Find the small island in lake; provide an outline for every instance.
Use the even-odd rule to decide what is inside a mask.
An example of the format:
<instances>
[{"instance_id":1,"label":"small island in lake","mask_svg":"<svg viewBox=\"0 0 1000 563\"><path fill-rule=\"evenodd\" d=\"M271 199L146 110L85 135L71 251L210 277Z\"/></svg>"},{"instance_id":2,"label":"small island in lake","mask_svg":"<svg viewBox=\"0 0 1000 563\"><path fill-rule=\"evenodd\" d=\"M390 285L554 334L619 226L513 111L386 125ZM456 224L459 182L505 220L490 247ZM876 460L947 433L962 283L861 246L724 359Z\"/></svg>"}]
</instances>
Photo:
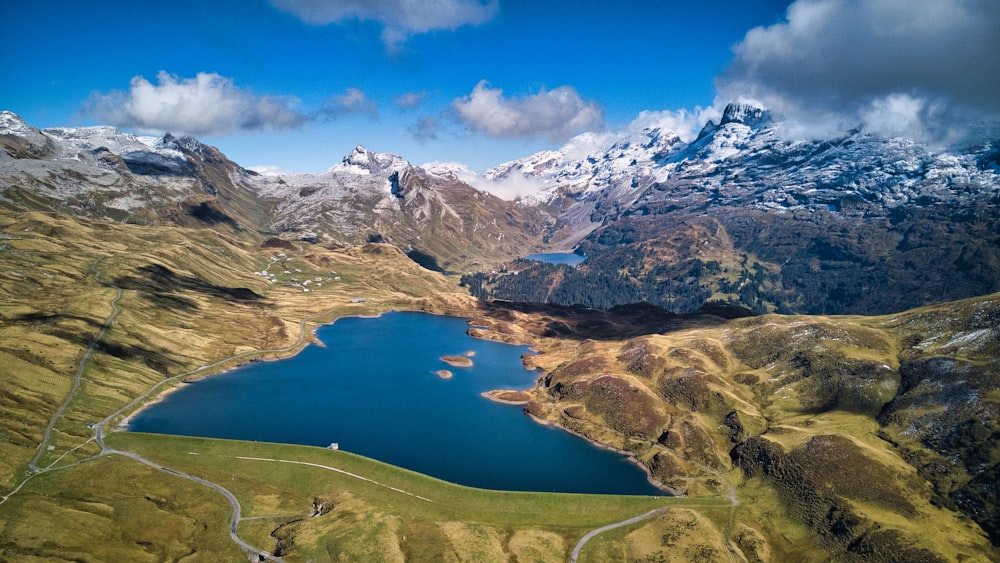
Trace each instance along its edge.
<instances>
[{"instance_id":1,"label":"small island in lake","mask_svg":"<svg viewBox=\"0 0 1000 563\"><path fill-rule=\"evenodd\" d=\"M532 399L532 395L526 391L518 390L494 390L480 394L484 397L496 402L508 404L521 405L527 404Z\"/></svg>"},{"instance_id":2,"label":"small island in lake","mask_svg":"<svg viewBox=\"0 0 1000 563\"><path fill-rule=\"evenodd\" d=\"M451 371L447 370L438 370L435 372L438 377L445 380L450 379L453 377L453 373Z\"/></svg>"},{"instance_id":3,"label":"small island in lake","mask_svg":"<svg viewBox=\"0 0 1000 563\"><path fill-rule=\"evenodd\" d=\"M473 361L467 356L448 355L440 358L440 360L454 367L473 367Z\"/></svg>"}]
</instances>

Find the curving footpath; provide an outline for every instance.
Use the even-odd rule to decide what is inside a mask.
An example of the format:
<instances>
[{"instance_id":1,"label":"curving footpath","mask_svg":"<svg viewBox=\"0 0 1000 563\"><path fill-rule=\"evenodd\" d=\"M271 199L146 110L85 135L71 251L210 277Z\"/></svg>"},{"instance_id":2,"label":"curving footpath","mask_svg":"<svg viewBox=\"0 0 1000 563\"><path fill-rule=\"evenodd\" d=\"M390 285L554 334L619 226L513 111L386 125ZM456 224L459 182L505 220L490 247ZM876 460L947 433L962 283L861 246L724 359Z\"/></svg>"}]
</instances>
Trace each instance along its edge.
<instances>
[{"instance_id":1,"label":"curving footpath","mask_svg":"<svg viewBox=\"0 0 1000 563\"><path fill-rule=\"evenodd\" d=\"M124 406L106 417L96 425L94 439L101 449L101 453L90 459L113 454L122 455L153 468L191 481L213 489L221 493L229 502L233 511L229 533L232 540L243 550L262 559L284 563L283 559L251 545L242 540L237 533L237 528L241 518L241 506L233 493L219 484L163 466L132 452L114 449L104 442L104 428L113 420L132 409L167 385L199 373L208 371L225 364L242 358L264 354L289 352L301 346L306 340L306 324L329 313L329 310L300 320L300 333L295 343L283 348L253 351L233 356L163 380L156 384ZM100 280L95 261L94 269L96 281L114 288L118 291L117 297L112 301L113 315L109 318L97 339L99 340L118 313L116 303L121 294L121 289ZM83 361L76 376L78 381L83 369ZM53 417L52 426L65 406ZM86 353L88 357L97 340Z\"/></svg>"},{"instance_id":2,"label":"curving footpath","mask_svg":"<svg viewBox=\"0 0 1000 563\"><path fill-rule=\"evenodd\" d=\"M254 461L272 462L292 464L318 468L342 474L357 479L406 495L431 503L436 502L430 499L365 477L337 468L314 463L301 461L254 457L238 456L234 456L235 459Z\"/></svg>"},{"instance_id":3,"label":"curving footpath","mask_svg":"<svg viewBox=\"0 0 1000 563\"><path fill-rule=\"evenodd\" d=\"M229 534L233 542L249 554L257 556L261 559L284 563L284 560L264 550L259 549L245 542L238 536L237 528L241 518L241 506L238 500L232 492L216 483L160 465L135 453L112 448L106 445L103 440L103 424L96 428L95 440L102 449L100 456L110 455L114 454L123 456L163 472L197 483L215 490L222 494L230 503L233 513L230 523Z\"/></svg>"},{"instance_id":4,"label":"curving footpath","mask_svg":"<svg viewBox=\"0 0 1000 563\"><path fill-rule=\"evenodd\" d=\"M588 533L581 538L571 553L570 560L571 563L576 563L580 552L586 543L594 537L604 532L618 528L634 524L650 518L667 510L667 508L658 508L638 516L616 523L599 528Z\"/></svg>"},{"instance_id":5,"label":"curving footpath","mask_svg":"<svg viewBox=\"0 0 1000 563\"><path fill-rule=\"evenodd\" d=\"M30 472L26 479L0 500L0 505L18 491L32 478L46 472L73 467L109 455L120 455L153 468L215 490L224 496L233 508L229 534L233 542L248 554L260 559L284 563L283 559L242 541L237 532L242 510L240 503L233 493L217 483L158 464L136 453L113 448L104 443L104 428L115 419L135 407L165 386L187 377L210 370L238 359L270 353L282 353L291 351L301 346L305 341L307 323L330 313L329 310L300 320L300 335L294 344L283 348L248 352L230 357L163 380L150 388L94 426L94 440L101 449L100 453L92 457L62 466L37 467L38 462L47 450L52 431L78 391L87 362L101 340L110 328L120 311L117 304L123 294L122 289L101 279L97 266L104 258L99 258L92 266L95 281L117 291L110 303L112 310L95 339L90 343L79 364L70 391L62 405L55 411L44 432L43 438L35 455L29 463ZM584 535L575 546L570 557L571 563L576 563L581 550L587 542L603 532L637 523L664 512L668 508L659 508L629 519L593 530ZM287 463L312 466L342 473L430 502L434 501L336 468L298 461L263 458L239 457L246 460Z\"/></svg>"},{"instance_id":6,"label":"curving footpath","mask_svg":"<svg viewBox=\"0 0 1000 563\"><path fill-rule=\"evenodd\" d=\"M90 343L80 361L72 383L71 389L65 400L54 413L44 431L42 440L35 455L28 464L29 468L33 473L39 471L38 462L47 450L51 435L57 422L66 410L78 391L86 365L91 355L111 326L120 311L117 307L117 303L123 295L122 289L101 280L98 265L104 258L96 259L91 268L96 282L116 290L116 295L110 302L112 311L97 335Z\"/></svg>"}]
</instances>

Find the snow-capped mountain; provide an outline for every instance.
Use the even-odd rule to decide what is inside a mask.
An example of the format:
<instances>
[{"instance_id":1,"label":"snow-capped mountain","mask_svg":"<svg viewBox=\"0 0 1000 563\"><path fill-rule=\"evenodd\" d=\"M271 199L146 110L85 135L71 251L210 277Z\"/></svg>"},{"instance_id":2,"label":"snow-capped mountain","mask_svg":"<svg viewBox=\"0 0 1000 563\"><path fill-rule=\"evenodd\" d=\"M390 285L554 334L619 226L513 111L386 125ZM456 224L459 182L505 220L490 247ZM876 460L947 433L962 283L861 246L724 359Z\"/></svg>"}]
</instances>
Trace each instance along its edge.
<instances>
[{"instance_id":1,"label":"snow-capped mountain","mask_svg":"<svg viewBox=\"0 0 1000 563\"><path fill-rule=\"evenodd\" d=\"M708 122L694 142L683 143L674 132L650 129L625 137L606 148L577 158L567 158L567 148L542 152L486 170L483 177L496 181L518 174L538 181L542 189L526 202L558 204L562 219L570 223L603 223L630 209L661 206L736 206L788 210L822 207L836 212L885 212L900 205L950 202L960 204L1000 195L995 161L997 150L988 144L964 153L937 153L906 139L884 139L858 131L839 139L816 141L790 141L782 135L780 123L772 121L767 110L744 104L729 104L719 124Z\"/></svg>"},{"instance_id":2,"label":"snow-capped mountain","mask_svg":"<svg viewBox=\"0 0 1000 563\"><path fill-rule=\"evenodd\" d=\"M368 150L362 145L358 145L354 150L343 158L341 162L330 168L325 174L334 175L340 173L351 173L364 175L381 176L387 177L394 173L398 173L413 166L401 156L387 153L376 153Z\"/></svg>"},{"instance_id":3,"label":"snow-capped mountain","mask_svg":"<svg viewBox=\"0 0 1000 563\"><path fill-rule=\"evenodd\" d=\"M765 109L743 104L728 105L719 123L708 123L694 141L686 144L669 131L649 130L622 137L604 149L571 158L569 148L541 152L483 173L495 181L519 175L542 186L538 193L522 202L549 209L563 228L552 240L561 245L575 244L590 257L580 269L553 274L543 272L531 279L523 275L515 282L497 277L484 281L496 297L521 300L540 293L552 301L606 307L643 299L676 310L692 310L708 299L733 301L762 310L809 312L887 312L942 299L964 297L1000 290L1000 152L994 143L959 152L937 152L906 139L884 139L858 130L834 140L790 141ZM607 278L594 286L595 272Z\"/></svg>"},{"instance_id":4,"label":"snow-capped mountain","mask_svg":"<svg viewBox=\"0 0 1000 563\"><path fill-rule=\"evenodd\" d=\"M375 240L390 242L417 256L431 256L436 267L453 267L484 260L501 261L541 247L542 226L547 224L546 217L533 209L523 208L476 190L453 175L429 172L408 162L398 155L373 152L359 145L340 162L322 174L293 174L255 178L254 183L261 198L272 207L272 228L280 232L296 233L303 238L353 243Z\"/></svg>"},{"instance_id":5,"label":"snow-capped mountain","mask_svg":"<svg viewBox=\"0 0 1000 563\"><path fill-rule=\"evenodd\" d=\"M550 218L533 209L519 207L472 188L457 178L432 175L395 154L373 152L360 145L323 174L285 174L264 176L237 166L216 149L189 137L177 138L167 133L162 138L134 136L111 127L56 128L41 130L32 127L11 112L2 112L0 122L0 201L15 208L57 210L93 219L145 223L166 221L186 225L226 225L306 240L353 244L376 240L394 243L432 267L466 267L475 262L500 261L543 248L542 233Z\"/></svg>"},{"instance_id":6,"label":"snow-capped mountain","mask_svg":"<svg viewBox=\"0 0 1000 563\"><path fill-rule=\"evenodd\" d=\"M178 139L168 133L161 138L132 135L108 126L72 128L61 127L40 130L27 124L16 114L0 111L0 192L0 200L10 205L32 208L42 207L81 215L91 219L148 223L168 218L181 224L246 219L260 213L248 187L253 175L229 160L217 150L188 137ZM227 201L228 212L222 212L214 202L217 198Z\"/></svg>"},{"instance_id":7,"label":"snow-capped mountain","mask_svg":"<svg viewBox=\"0 0 1000 563\"><path fill-rule=\"evenodd\" d=\"M548 300L602 307L643 300L678 310L694 309L708 299L733 301L762 310L809 312L881 312L1000 290L1000 152L993 143L958 152L937 152L905 139L886 139L856 131L834 140L790 141L765 109L733 103L691 143L669 130L649 129L616 138L587 133L564 146L500 165L478 177L462 166L438 163L419 168L397 155L375 152L359 145L323 174L261 175L242 168L216 149L189 138L135 136L109 127L35 129L10 112L0 112L0 204L19 210L42 209L99 220L226 227L318 242L357 244L370 240L393 243L430 266L466 272L544 249L563 249L576 245L590 258L576 270L491 279L483 287L499 297ZM500 199L490 192L521 196L513 202Z\"/></svg>"}]
</instances>

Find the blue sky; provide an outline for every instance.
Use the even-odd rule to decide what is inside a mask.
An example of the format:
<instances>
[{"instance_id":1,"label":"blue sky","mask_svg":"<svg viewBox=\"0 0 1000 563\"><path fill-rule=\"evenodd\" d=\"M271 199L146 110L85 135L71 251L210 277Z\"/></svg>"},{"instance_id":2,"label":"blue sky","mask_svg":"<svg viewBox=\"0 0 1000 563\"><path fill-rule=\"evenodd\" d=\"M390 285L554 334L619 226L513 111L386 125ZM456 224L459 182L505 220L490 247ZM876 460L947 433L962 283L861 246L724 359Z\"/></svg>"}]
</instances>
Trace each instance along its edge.
<instances>
[{"instance_id":1,"label":"blue sky","mask_svg":"<svg viewBox=\"0 0 1000 563\"><path fill-rule=\"evenodd\" d=\"M244 166L270 165L286 170L319 172L336 163L358 143L377 151L401 154L412 162L458 161L478 170L560 144L581 131L614 132L649 124L695 130L730 99L747 98L787 115L799 134L816 136L859 124L888 133L947 140L967 133L965 124L997 118L1000 2L990 0L731 0L709 1L349 0L328 3L321 0L123 2L1 1L4 27L0 42L0 109L13 110L34 126L111 124L132 132L190 134L216 146Z\"/></svg>"}]
</instances>

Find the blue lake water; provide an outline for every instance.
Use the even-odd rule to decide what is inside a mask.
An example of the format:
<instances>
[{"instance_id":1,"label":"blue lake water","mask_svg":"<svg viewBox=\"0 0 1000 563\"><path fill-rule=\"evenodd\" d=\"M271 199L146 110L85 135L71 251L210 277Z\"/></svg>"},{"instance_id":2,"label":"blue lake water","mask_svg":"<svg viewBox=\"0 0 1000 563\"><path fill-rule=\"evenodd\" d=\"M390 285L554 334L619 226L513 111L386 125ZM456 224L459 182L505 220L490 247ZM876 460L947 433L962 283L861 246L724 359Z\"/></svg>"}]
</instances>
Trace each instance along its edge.
<instances>
[{"instance_id":1,"label":"blue lake water","mask_svg":"<svg viewBox=\"0 0 1000 563\"><path fill-rule=\"evenodd\" d=\"M524 257L527 260L557 264L562 264L575 266L585 261L587 257L577 254L569 252L562 252L558 253L546 253L534 254Z\"/></svg>"},{"instance_id":2,"label":"blue lake water","mask_svg":"<svg viewBox=\"0 0 1000 563\"><path fill-rule=\"evenodd\" d=\"M464 319L417 313L390 313L377 318L342 318L316 332L326 347L311 345L290 360L252 363L237 370L191 383L137 414L128 426L131 431L326 446L334 442L345 450L462 485L500 490L662 495L641 470L618 453L596 447L563 430L539 424L523 413L520 407L492 402L479 394L492 389L524 389L532 386L537 373L524 369L520 359L528 348L475 339L464 333L468 326ZM448 366L440 357L471 353L471 368ZM438 378L437 370L451 370L452 379Z\"/></svg>"}]
</instances>

